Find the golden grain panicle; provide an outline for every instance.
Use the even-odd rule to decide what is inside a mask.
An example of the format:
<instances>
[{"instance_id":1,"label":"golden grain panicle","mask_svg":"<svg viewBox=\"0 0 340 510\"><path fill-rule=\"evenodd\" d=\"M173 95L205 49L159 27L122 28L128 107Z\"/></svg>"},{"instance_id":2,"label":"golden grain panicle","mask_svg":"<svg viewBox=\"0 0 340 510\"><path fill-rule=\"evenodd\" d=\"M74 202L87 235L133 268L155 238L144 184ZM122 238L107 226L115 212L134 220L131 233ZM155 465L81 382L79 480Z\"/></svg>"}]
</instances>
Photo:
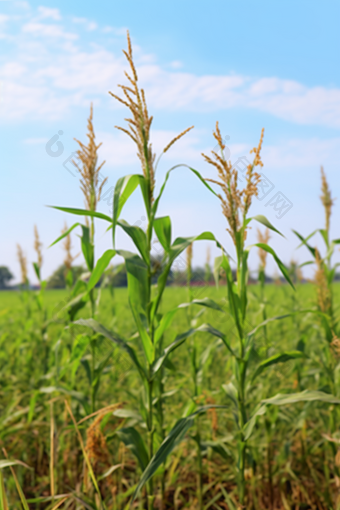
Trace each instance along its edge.
<instances>
[{"instance_id":1,"label":"golden grain panicle","mask_svg":"<svg viewBox=\"0 0 340 510\"><path fill-rule=\"evenodd\" d=\"M140 161L144 177L148 180L150 197L151 203L153 200L153 196L155 184L155 157L150 140L150 130L153 118L149 114L144 89L139 88L137 71L134 63L130 36L127 30L127 36L128 50L123 52L128 62L130 69L130 73L124 72L130 86L118 84L124 95L124 99L110 91L109 94L130 110L131 118L124 119L128 124L127 129L117 125L115 127L129 136L137 147L137 155ZM173 144L194 127L192 126L181 133L172 140L164 149L163 153L167 152Z\"/></svg>"},{"instance_id":2,"label":"golden grain panicle","mask_svg":"<svg viewBox=\"0 0 340 510\"><path fill-rule=\"evenodd\" d=\"M91 103L90 113L87 125L88 130L87 134L88 142L86 145L77 139L74 140L79 144L79 148L76 154L76 158L73 162L80 174L80 187L85 198L85 206L87 210L96 211L97 205L99 201L104 184L106 183L107 177L100 182L100 171L105 163L105 160L98 166L98 151L102 143L96 145L95 136L93 125L93 106Z\"/></svg>"},{"instance_id":3,"label":"golden grain panicle","mask_svg":"<svg viewBox=\"0 0 340 510\"><path fill-rule=\"evenodd\" d=\"M34 227L34 248L37 254L37 264L39 268L40 269L41 269L43 261L42 252L42 244L40 240L38 230L36 224Z\"/></svg>"},{"instance_id":4,"label":"golden grain panicle","mask_svg":"<svg viewBox=\"0 0 340 510\"><path fill-rule=\"evenodd\" d=\"M248 165L246 175L246 185L244 189L239 189L238 182L238 172L233 166L231 162L226 160L224 156L224 152L225 146L223 142L218 122L216 122L216 126L213 135L217 141L222 155L213 150L212 157L202 154L206 162L215 167L217 170L219 180L207 179L206 180L216 184L222 189L223 195L218 194L221 204L223 214L228 221L229 227L227 229L236 245L236 235L242 227L244 234L244 240L246 236L247 227L243 225L245 218L251 204L253 196L257 196L258 192L258 186L261 176L253 170L258 166L263 166L260 155L261 151L264 133L264 129L262 129L261 136L258 146L249 152L255 153L253 163Z\"/></svg>"},{"instance_id":5,"label":"golden grain panicle","mask_svg":"<svg viewBox=\"0 0 340 510\"><path fill-rule=\"evenodd\" d=\"M329 231L330 223L331 210L333 205L334 205L334 199L332 199L330 190L326 177L323 167L321 165L321 190L322 194L321 194L320 198L323 204L325 211L325 227L327 232Z\"/></svg>"},{"instance_id":6,"label":"golden grain panicle","mask_svg":"<svg viewBox=\"0 0 340 510\"><path fill-rule=\"evenodd\" d=\"M19 243L18 245L17 243L17 255L20 266L21 274L21 284L26 285L28 281L27 259L23 252L22 248Z\"/></svg>"}]
</instances>

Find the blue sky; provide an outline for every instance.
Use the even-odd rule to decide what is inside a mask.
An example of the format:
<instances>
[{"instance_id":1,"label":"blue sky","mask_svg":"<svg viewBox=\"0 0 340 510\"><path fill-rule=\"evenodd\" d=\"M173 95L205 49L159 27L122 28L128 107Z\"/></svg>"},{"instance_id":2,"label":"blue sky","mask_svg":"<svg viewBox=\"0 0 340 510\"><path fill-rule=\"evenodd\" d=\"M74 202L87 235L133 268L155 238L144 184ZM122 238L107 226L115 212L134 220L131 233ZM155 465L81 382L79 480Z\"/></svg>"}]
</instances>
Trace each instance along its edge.
<instances>
[{"instance_id":1,"label":"blue sky","mask_svg":"<svg viewBox=\"0 0 340 510\"><path fill-rule=\"evenodd\" d=\"M340 100L339 39L340 4L334 1L322 5L317 1L253 2L133 2L21 2L0 0L0 121L1 175L0 200L2 211L0 265L8 265L17 277L16 243L20 242L30 262L34 261L33 242L33 225L37 224L45 248L43 275L48 276L60 263L63 255L60 247L46 248L58 235L65 221L70 225L74 218L45 207L49 205L82 206L83 201L76 178L62 165L76 148L73 136L84 140L90 103L94 102L94 123L98 141L104 142L100 152L106 161L102 175L109 177L104 192L110 190L120 176L139 171L135 150L126 137L113 128L115 124L122 125L127 112L108 95L108 90L117 91L117 84L123 82L126 65L121 50L126 47L126 28L130 30L141 84L145 89L150 111L154 114L153 135L154 146L158 154L174 135L191 125L196 127L164 157L157 176L159 185L168 167L178 163L188 163L207 177L213 177L213 172L203 161L199 153L209 151L215 147L212 131L218 119L233 163L241 157L249 157L249 150L258 143L261 127L265 128L263 152L264 174L272 184L272 191L262 201L254 200L253 213L266 215L286 237L270 240L280 256L287 264L293 258L304 262L309 256L304 250L295 251L297 244L291 231L292 227L305 234L324 224L320 199L320 164L324 165L334 196L339 195ZM211 229L229 251L233 251L219 204L187 170L181 169L171 177L160 212L172 216L174 235L192 235ZM137 193L123 215L133 224L145 216ZM110 234L105 234L105 225L97 224L97 256L111 246ZM63 151L59 157L50 157L46 151L45 145L59 130ZM282 217L274 208L275 196L284 197L290 208ZM194 245L194 263L204 263L206 244ZM332 235L340 237L336 227L337 202L334 211ZM130 248L129 243L122 234L118 238L121 247ZM110 204L102 201L99 208L107 214L110 210ZM249 234L249 243L255 240L255 227ZM74 251L78 251L79 240L73 236ZM257 258L255 251L250 263L256 268Z\"/></svg>"}]
</instances>

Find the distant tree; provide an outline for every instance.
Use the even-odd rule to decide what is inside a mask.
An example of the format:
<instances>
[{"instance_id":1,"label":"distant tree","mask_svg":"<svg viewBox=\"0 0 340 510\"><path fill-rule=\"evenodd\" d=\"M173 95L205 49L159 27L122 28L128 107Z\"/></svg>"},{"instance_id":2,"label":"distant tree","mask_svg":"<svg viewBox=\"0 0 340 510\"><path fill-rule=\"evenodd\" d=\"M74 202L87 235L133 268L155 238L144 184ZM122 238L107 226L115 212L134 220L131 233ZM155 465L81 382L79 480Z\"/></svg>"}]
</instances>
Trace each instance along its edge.
<instances>
[{"instance_id":1,"label":"distant tree","mask_svg":"<svg viewBox=\"0 0 340 510\"><path fill-rule=\"evenodd\" d=\"M66 287L66 275L68 271L65 264L61 264L50 277L47 282L47 289L60 289ZM73 278L74 283L85 270L82 266L73 266L71 269Z\"/></svg>"},{"instance_id":2,"label":"distant tree","mask_svg":"<svg viewBox=\"0 0 340 510\"><path fill-rule=\"evenodd\" d=\"M0 289L4 289L8 288L8 284L10 280L14 278L14 277L10 270L5 266L0 266Z\"/></svg>"}]
</instances>

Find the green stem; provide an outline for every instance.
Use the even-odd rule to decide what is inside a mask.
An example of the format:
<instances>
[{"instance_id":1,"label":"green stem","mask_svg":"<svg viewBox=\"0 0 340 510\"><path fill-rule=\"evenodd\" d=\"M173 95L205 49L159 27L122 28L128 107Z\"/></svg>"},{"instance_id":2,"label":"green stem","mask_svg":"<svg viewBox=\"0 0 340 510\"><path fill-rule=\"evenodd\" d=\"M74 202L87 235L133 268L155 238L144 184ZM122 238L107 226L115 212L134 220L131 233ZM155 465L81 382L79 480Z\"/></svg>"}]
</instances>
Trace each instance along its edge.
<instances>
[{"instance_id":1,"label":"green stem","mask_svg":"<svg viewBox=\"0 0 340 510\"><path fill-rule=\"evenodd\" d=\"M199 505L198 508L199 510L203 510L203 466L201 450L201 430L199 416L196 419L196 433L197 455L197 489ZM199 397L199 389L197 379L197 375L198 369L196 359L196 350L194 342L194 339L192 339L191 344L191 355L192 375L194 387L194 397Z\"/></svg>"},{"instance_id":2,"label":"green stem","mask_svg":"<svg viewBox=\"0 0 340 510\"><path fill-rule=\"evenodd\" d=\"M199 417L197 417L196 420L196 435L197 449L198 467L197 484L198 494L199 510L203 510L203 467L201 449L201 443L200 422Z\"/></svg>"},{"instance_id":3,"label":"green stem","mask_svg":"<svg viewBox=\"0 0 340 510\"><path fill-rule=\"evenodd\" d=\"M148 433L148 441L149 459L153 458L153 409L152 405L153 395L153 382L151 379L151 366L149 366L148 392L148 419L147 423ZM154 494L153 489L153 478L151 478L148 484L148 510L153 510L153 498Z\"/></svg>"}]
</instances>

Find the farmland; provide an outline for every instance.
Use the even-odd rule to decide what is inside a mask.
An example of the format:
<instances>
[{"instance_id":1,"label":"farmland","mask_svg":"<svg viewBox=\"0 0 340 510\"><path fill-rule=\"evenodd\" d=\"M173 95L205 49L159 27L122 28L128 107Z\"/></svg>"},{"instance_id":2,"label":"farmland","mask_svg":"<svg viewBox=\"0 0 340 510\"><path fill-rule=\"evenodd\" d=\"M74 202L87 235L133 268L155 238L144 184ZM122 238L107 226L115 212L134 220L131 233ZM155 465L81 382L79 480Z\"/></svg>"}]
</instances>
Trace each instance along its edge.
<instances>
[{"instance_id":1,"label":"farmland","mask_svg":"<svg viewBox=\"0 0 340 510\"><path fill-rule=\"evenodd\" d=\"M51 407L54 421L54 494L67 494L71 487L78 491L83 482L87 488L86 502L93 491L90 481L86 481L81 448L70 419L65 410L65 398L72 402L77 422L90 413L89 406L90 383L84 366L76 356L72 362L73 345L85 328L75 327L65 332L62 313L48 328L43 339L39 329L41 322L32 294L29 304L21 301L17 292L1 292L1 441L12 458L20 459L34 469L16 468L20 483L28 500L51 495L51 482ZM272 496L277 509L280 501L286 501L286 507L307 508L307 504L327 508L321 501L335 492L333 478L335 458L330 444L322 435L328 433L329 406L324 404L301 403L280 408L268 406L267 415L261 419L249 446L252 458L248 468L249 498L255 508L268 508ZM231 361L222 344L207 333L200 333L171 357L172 367L164 373L164 428L167 433L179 418L192 412L195 389L190 368L191 348L197 349L197 359L204 361L199 374L198 405L215 404L227 407L201 415L200 420L203 461L204 503L213 501L223 509L225 500L221 487L233 497L236 484L235 458L237 454L233 438L232 407L222 386L234 380ZM141 474L136 457L123 445L117 432L122 428L142 426L142 419L138 412L141 389L138 378L128 358L121 356L117 347L106 362L101 378L96 401L96 409L102 409L111 404L120 403L127 414L117 417L112 411L102 416L100 428L106 441L98 452L94 447L93 460L98 481L113 465L117 469L110 475L98 482L103 495L111 502L109 508L124 508ZM251 392L252 407L258 402L275 394L315 389L327 389L328 383L322 362L327 347L311 313L297 319L291 318L268 325L269 347L262 332L256 336L255 347L256 356L300 349L305 353L305 358L268 368L264 379L258 379ZM168 506L197 508L197 455L193 433L187 435L166 461L165 493ZM132 316L127 301L127 289L116 289L113 297L106 288L102 295L98 321L126 338L134 334ZM285 285L267 285L268 316L284 315L288 310L314 307L315 287L311 284L299 285L295 293ZM169 311L187 300L187 289L168 287L165 292L161 313ZM227 312L221 313L207 309L198 321L213 324L227 334L230 330L230 319ZM188 316L184 308L172 325L172 331L165 334L165 344L171 343L172 337L188 329ZM209 297L226 306L226 287L215 288L205 287L194 290L202 297ZM45 301L50 316L67 297L67 291L47 291ZM259 286L251 286L249 329L257 324ZM5 483L11 509L20 507L13 479L6 472ZM112 349L106 342L96 353L96 362L100 363ZM90 429L91 419L79 427L85 438ZM156 476L157 493L162 479L161 469ZM47 504L31 503L31 507L47 508ZM335 286L337 300L340 288ZM91 358L86 351L82 357Z\"/></svg>"},{"instance_id":2,"label":"farmland","mask_svg":"<svg viewBox=\"0 0 340 510\"><path fill-rule=\"evenodd\" d=\"M115 183L111 216L97 211L104 183L99 172L105 162L100 162L91 106L85 142L79 141L75 161L85 208L53 206L55 214L66 213L76 221L57 235L52 245L62 243L65 253L63 272L65 291L47 291L48 282L42 279L43 254L38 228L33 229L36 260L33 265L39 288L35 291L29 286L27 260L19 243L17 249L22 279L17 291L0 293L1 389L0 437L3 457L0 461L0 508L120 510L127 509L286 509L294 508L340 509L339 391L340 345L337 306L340 291L333 256L340 242L330 237L330 224L334 200L323 167L321 171L321 201L325 213L316 230L306 237L294 231L298 243L308 254L307 264L313 265L313 281L302 283L302 265L288 268L271 246L271 237L282 233L263 215L251 216L251 207L261 182L263 128L244 175L244 188L240 188L238 171L225 156L225 146L217 121L213 133L216 149L202 157L214 169L217 179L205 179L194 167L178 164L168 170L163 182L157 183L157 167L161 156L194 127L189 127L169 141L157 158L153 151L150 116L144 90L140 88L129 33L126 52L128 85L119 85L123 96L110 95L130 112L121 131L134 142L142 172L121 177ZM183 165L220 203L233 254L226 252L225 240L217 239L212 229L195 236L173 238L171 218L157 213L170 173ZM195 286L192 281L193 248L202 240L217 246L220 255L206 265L205 285ZM137 192L142 196L147 224L144 229L123 220L125 202L133 201ZM97 222L106 222L112 244L99 258L95 252ZM179 257L186 257L186 287L169 286L174 263ZM75 274L71 237L78 232L85 271ZM255 284L250 284L249 251L256 250L259 258ZM280 277L270 285L266 274L267 257L273 258ZM133 251L122 250L116 241L118 228L133 242ZM124 268L128 288L116 288L113 276ZM248 247L247 234L256 224L258 242ZM114 265L118 255L124 262L119 266ZM213 273L215 286L210 285Z\"/></svg>"}]
</instances>

